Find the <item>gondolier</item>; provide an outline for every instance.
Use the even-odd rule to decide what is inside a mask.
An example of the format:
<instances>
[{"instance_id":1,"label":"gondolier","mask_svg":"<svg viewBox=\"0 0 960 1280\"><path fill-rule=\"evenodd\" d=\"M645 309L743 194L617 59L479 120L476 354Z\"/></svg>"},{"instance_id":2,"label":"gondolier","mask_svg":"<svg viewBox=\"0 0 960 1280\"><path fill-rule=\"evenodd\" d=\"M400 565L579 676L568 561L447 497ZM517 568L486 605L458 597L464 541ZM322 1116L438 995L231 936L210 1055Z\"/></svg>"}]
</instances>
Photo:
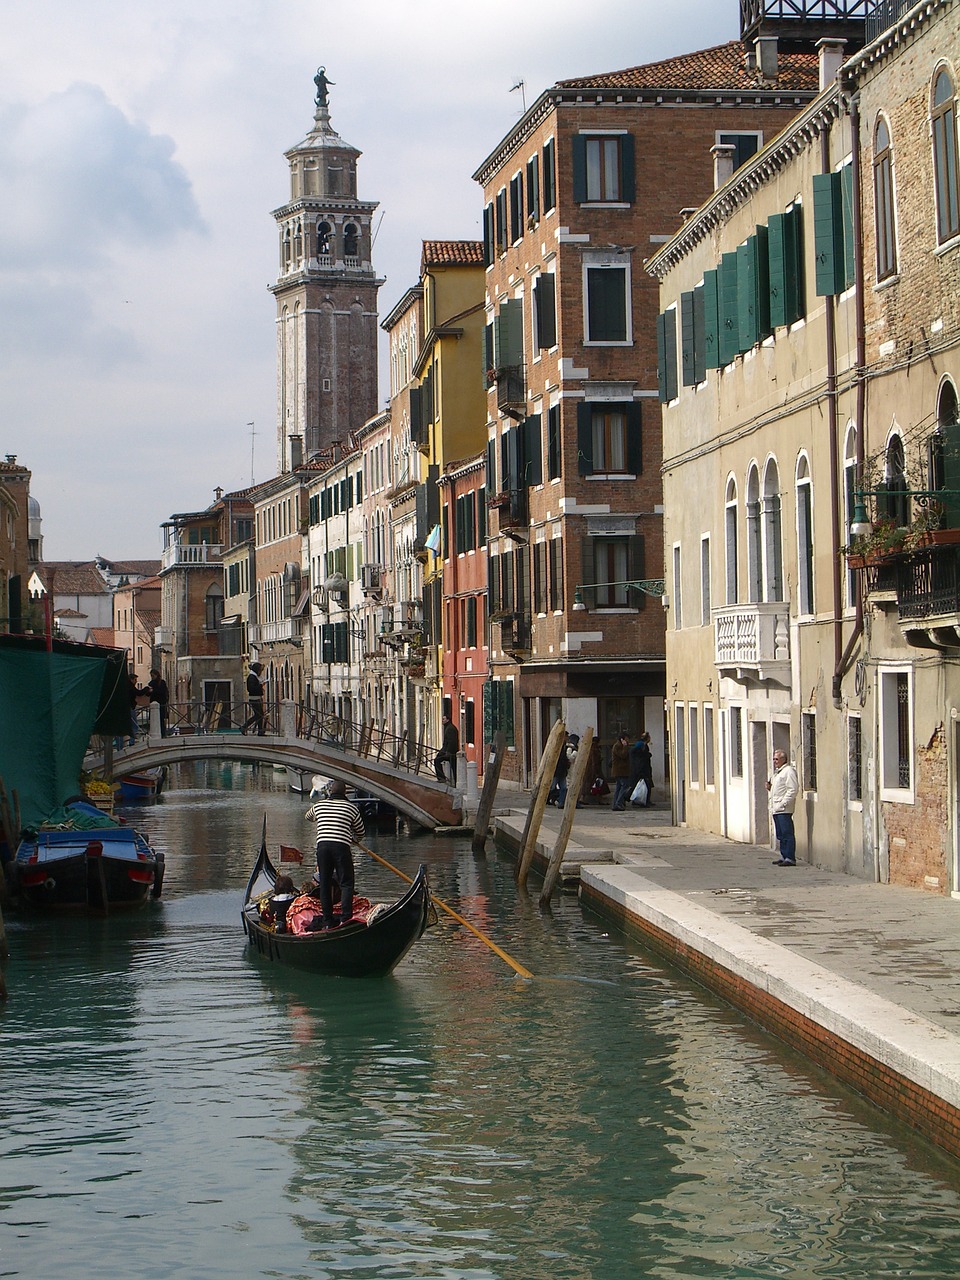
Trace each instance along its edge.
<instances>
[{"instance_id":1,"label":"gondolier","mask_svg":"<svg viewBox=\"0 0 960 1280\"><path fill-rule=\"evenodd\" d=\"M306 812L306 820L315 822L317 869L316 876L325 929L331 929L348 922L353 915L354 871L351 845L361 842L365 835L363 820L358 808L346 798L346 787L343 782L333 781L327 789L327 797L320 800ZM341 910L339 923L333 911L332 882L335 875L341 889Z\"/></svg>"}]
</instances>

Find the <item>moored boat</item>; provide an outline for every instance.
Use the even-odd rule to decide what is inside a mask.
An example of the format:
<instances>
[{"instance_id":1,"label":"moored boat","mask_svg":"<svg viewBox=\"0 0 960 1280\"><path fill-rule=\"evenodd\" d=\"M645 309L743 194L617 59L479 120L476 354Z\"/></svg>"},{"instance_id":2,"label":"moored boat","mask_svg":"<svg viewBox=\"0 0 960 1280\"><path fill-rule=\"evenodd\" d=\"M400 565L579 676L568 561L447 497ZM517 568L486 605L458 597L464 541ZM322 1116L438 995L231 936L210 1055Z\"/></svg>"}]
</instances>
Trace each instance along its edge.
<instances>
[{"instance_id":1,"label":"moored boat","mask_svg":"<svg viewBox=\"0 0 960 1280\"><path fill-rule=\"evenodd\" d=\"M392 904L375 906L368 910L356 904L354 918L334 929L311 932L294 932L285 919L295 908L294 894L275 894L278 873L270 858L264 840L247 886L242 911L242 923L251 949L265 958L321 975L355 977L385 975L392 971L435 918L425 866L421 865L407 892Z\"/></svg>"},{"instance_id":2,"label":"moored boat","mask_svg":"<svg viewBox=\"0 0 960 1280\"><path fill-rule=\"evenodd\" d=\"M119 795L124 800L147 800L154 799L161 794L162 789L165 778L165 771L163 767L158 766L142 770L119 778Z\"/></svg>"}]
</instances>

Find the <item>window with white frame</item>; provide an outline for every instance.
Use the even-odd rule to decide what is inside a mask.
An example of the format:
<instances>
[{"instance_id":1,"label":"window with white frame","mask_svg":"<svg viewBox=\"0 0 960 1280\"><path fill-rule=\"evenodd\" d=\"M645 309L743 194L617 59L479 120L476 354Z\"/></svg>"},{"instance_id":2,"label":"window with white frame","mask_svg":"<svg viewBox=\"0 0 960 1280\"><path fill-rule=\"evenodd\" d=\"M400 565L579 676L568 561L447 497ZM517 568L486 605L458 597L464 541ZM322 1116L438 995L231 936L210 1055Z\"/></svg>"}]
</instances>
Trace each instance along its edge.
<instances>
[{"instance_id":1,"label":"window with white frame","mask_svg":"<svg viewBox=\"0 0 960 1280\"><path fill-rule=\"evenodd\" d=\"M857 803L862 801L863 795L862 750L862 718L858 715L849 715L847 722L847 776L848 784L847 793L848 803Z\"/></svg>"},{"instance_id":2,"label":"window with white frame","mask_svg":"<svg viewBox=\"0 0 960 1280\"><path fill-rule=\"evenodd\" d=\"M744 758L743 747L743 707L733 705L728 708L729 730L730 774L732 778L742 778L744 773L743 762Z\"/></svg>"},{"instance_id":3,"label":"window with white frame","mask_svg":"<svg viewBox=\"0 0 960 1280\"><path fill-rule=\"evenodd\" d=\"M709 535L702 535L700 549L700 585L701 625L709 626L711 622L711 566L710 539Z\"/></svg>"},{"instance_id":4,"label":"window with white frame","mask_svg":"<svg viewBox=\"0 0 960 1280\"><path fill-rule=\"evenodd\" d=\"M873 175L874 179L874 212L876 243L876 271L878 280L887 279L895 273L897 268L895 211L893 173L893 154L889 128L884 118L879 117L874 133Z\"/></svg>"},{"instance_id":5,"label":"window with white frame","mask_svg":"<svg viewBox=\"0 0 960 1280\"><path fill-rule=\"evenodd\" d=\"M879 676L881 797L887 799L906 799L913 789L912 670L907 668L881 670Z\"/></svg>"},{"instance_id":6,"label":"window with white frame","mask_svg":"<svg viewBox=\"0 0 960 1280\"><path fill-rule=\"evenodd\" d=\"M632 342L631 287L631 269L628 255L585 255L583 266L584 330L586 344L628 345Z\"/></svg>"},{"instance_id":7,"label":"window with white frame","mask_svg":"<svg viewBox=\"0 0 960 1280\"><path fill-rule=\"evenodd\" d=\"M712 704L703 704L703 732L704 782L707 787L713 787L715 783L715 749L714 726L714 709Z\"/></svg>"},{"instance_id":8,"label":"window with white frame","mask_svg":"<svg viewBox=\"0 0 960 1280\"><path fill-rule=\"evenodd\" d=\"M688 708L689 734L689 772L691 786L699 786L700 778L698 704L690 704Z\"/></svg>"},{"instance_id":9,"label":"window with white frame","mask_svg":"<svg viewBox=\"0 0 960 1280\"><path fill-rule=\"evenodd\" d=\"M725 603L730 604L738 603L738 499L736 481L731 477L727 484L725 506Z\"/></svg>"},{"instance_id":10,"label":"window with white frame","mask_svg":"<svg viewBox=\"0 0 960 1280\"><path fill-rule=\"evenodd\" d=\"M782 601L784 597L782 553L781 500L778 468L775 460L770 459L765 467L762 515L763 533L764 589L762 598L767 601Z\"/></svg>"},{"instance_id":11,"label":"window with white frame","mask_svg":"<svg viewBox=\"0 0 960 1280\"><path fill-rule=\"evenodd\" d=\"M798 606L800 615L810 615L814 613L814 566L812 486L808 458L802 454L798 461L796 481L797 507Z\"/></svg>"},{"instance_id":12,"label":"window with white frame","mask_svg":"<svg viewBox=\"0 0 960 1280\"><path fill-rule=\"evenodd\" d=\"M758 468L754 464L748 473L746 492L747 565L748 577L748 600L753 603L763 600L763 551L759 475Z\"/></svg>"},{"instance_id":13,"label":"window with white frame","mask_svg":"<svg viewBox=\"0 0 960 1280\"><path fill-rule=\"evenodd\" d=\"M803 712L801 716L802 774L802 784L804 791L813 792L817 791L817 754L816 717L814 712Z\"/></svg>"},{"instance_id":14,"label":"window with white frame","mask_svg":"<svg viewBox=\"0 0 960 1280\"><path fill-rule=\"evenodd\" d=\"M955 86L947 69L942 66L934 78L931 116L933 147L934 179L938 243L944 243L960 233L960 176L958 172L957 120Z\"/></svg>"}]
</instances>

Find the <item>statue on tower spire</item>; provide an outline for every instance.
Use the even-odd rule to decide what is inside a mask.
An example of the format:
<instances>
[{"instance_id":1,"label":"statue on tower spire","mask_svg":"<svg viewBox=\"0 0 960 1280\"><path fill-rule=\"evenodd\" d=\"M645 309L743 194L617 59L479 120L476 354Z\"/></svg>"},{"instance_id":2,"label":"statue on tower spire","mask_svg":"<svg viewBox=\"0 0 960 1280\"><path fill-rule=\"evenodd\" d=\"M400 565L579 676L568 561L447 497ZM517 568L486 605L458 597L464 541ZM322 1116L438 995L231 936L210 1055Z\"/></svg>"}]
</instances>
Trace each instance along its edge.
<instances>
[{"instance_id":1,"label":"statue on tower spire","mask_svg":"<svg viewBox=\"0 0 960 1280\"><path fill-rule=\"evenodd\" d=\"M327 108L328 104L328 86L335 83L328 79L325 72L325 67L320 66L314 79L317 89L315 101L317 107Z\"/></svg>"}]
</instances>

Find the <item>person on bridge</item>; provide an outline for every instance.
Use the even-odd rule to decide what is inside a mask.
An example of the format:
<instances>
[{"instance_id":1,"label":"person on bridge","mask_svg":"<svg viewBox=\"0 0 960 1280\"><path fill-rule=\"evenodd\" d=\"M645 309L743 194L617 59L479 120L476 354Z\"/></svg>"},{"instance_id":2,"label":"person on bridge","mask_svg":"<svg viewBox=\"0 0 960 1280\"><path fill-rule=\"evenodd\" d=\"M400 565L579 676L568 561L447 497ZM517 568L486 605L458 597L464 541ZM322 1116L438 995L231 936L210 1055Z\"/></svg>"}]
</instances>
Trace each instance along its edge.
<instances>
[{"instance_id":1,"label":"person on bridge","mask_svg":"<svg viewBox=\"0 0 960 1280\"><path fill-rule=\"evenodd\" d=\"M255 725L259 736L263 736L265 732L264 705L264 687L259 675L263 669L261 663L255 662L250 664L249 672L246 683L250 714L241 727L241 733L246 734L248 728Z\"/></svg>"},{"instance_id":2,"label":"person on bridge","mask_svg":"<svg viewBox=\"0 0 960 1280\"><path fill-rule=\"evenodd\" d=\"M434 760L436 775L439 781L448 782L444 769L444 764L448 762L451 766L454 784L456 783L457 767L457 758L459 750L459 731L448 715L444 715L442 720L443 726L442 749L437 753Z\"/></svg>"},{"instance_id":3,"label":"person on bridge","mask_svg":"<svg viewBox=\"0 0 960 1280\"><path fill-rule=\"evenodd\" d=\"M149 682L146 687L150 696L150 701L158 703L161 734L161 737L167 737L167 731L169 693L167 684L163 679L159 670L151 669Z\"/></svg>"},{"instance_id":4,"label":"person on bridge","mask_svg":"<svg viewBox=\"0 0 960 1280\"><path fill-rule=\"evenodd\" d=\"M335 780L326 788L326 798L320 799L305 813L306 820L315 822L317 870L316 875L324 928L331 929L348 922L352 918L355 878L351 846L364 840L365 830L360 810L347 799L346 785L341 781ZM341 913L339 923L334 916L332 883L335 875L340 887Z\"/></svg>"}]
</instances>

